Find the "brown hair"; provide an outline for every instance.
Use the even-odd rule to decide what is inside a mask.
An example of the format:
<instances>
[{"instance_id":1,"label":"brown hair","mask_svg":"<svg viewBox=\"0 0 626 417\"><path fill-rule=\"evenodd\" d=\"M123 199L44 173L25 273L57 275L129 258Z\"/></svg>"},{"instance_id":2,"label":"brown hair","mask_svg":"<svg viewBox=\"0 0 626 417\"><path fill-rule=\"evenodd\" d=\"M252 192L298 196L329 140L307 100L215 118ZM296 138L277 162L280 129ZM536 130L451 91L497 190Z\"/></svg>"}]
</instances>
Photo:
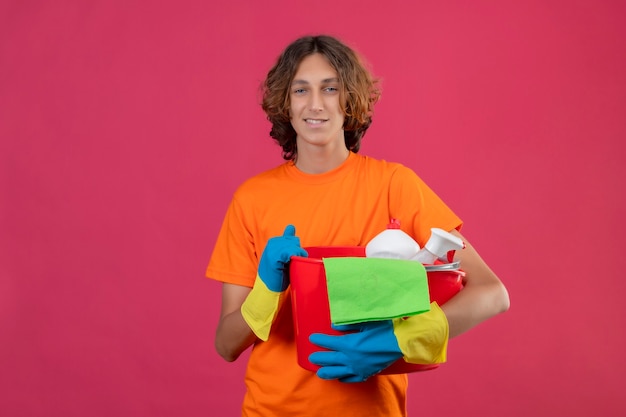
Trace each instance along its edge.
<instances>
[{"instance_id":1,"label":"brown hair","mask_svg":"<svg viewBox=\"0 0 626 417\"><path fill-rule=\"evenodd\" d=\"M374 104L378 101L380 94L376 80L370 74L355 51L333 37L321 35L303 37L296 40L286 48L268 73L262 88L262 107L272 125L270 136L275 139L282 148L284 160L294 160L297 154L296 133L291 124L289 113L290 102L289 95L290 87L298 67L304 58L315 53L319 53L325 56L333 68L337 71L341 87L341 105L345 115L344 132L346 147L353 152L359 152L361 139L371 124Z\"/></svg>"}]
</instances>

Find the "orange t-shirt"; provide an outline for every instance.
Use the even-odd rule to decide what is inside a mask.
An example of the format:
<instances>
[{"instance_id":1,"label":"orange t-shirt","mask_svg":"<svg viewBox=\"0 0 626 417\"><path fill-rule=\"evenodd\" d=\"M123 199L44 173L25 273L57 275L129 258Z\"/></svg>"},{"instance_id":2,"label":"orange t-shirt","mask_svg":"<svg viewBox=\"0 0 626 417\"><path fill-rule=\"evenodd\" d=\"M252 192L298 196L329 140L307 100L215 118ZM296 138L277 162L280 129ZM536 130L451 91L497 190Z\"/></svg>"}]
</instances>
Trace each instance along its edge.
<instances>
[{"instance_id":1,"label":"orange t-shirt","mask_svg":"<svg viewBox=\"0 0 626 417\"><path fill-rule=\"evenodd\" d=\"M302 173L290 161L250 179L238 188L228 209L207 269L207 276L218 281L252 287L261 253L270 237L282 235L286 224L294 224L302 246L364 246L377 234L385 229L391 218L400 219L402 229L423 246L430 236L430 228L437 227L447 230L458 229L463 223L413 171L401 165L351 153L342 165L327 173L315 175ZM364 382L351 384L320 379L312 372L303 369L297 364L295 340L290 300L286 299L273 325L268 342L256 342L250 356L245 379L247 390L243 404L243 416L360 416L406 416L406 393L408 381L406 375L377 375Z\"/></svg>"}]
</instances>

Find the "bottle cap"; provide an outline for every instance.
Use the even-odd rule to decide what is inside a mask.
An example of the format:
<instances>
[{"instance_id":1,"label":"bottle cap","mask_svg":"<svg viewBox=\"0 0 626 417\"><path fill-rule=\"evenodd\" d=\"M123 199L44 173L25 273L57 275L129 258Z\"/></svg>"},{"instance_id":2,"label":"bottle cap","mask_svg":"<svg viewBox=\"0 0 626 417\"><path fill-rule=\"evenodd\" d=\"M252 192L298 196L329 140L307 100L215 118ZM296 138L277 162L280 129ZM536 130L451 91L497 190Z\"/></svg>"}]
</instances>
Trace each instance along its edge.
<instances>
[{"instance_id":1,"label":"bottle cap","mask_svg":"<svg viewBox=\"0 0 626 417\"><path fill-rule=\"evenodd\" d=\"M392 218L391 217L390 222L387 226L387 229L400 229L400 222L398 219Z\"/></svg>"}]
</instances>

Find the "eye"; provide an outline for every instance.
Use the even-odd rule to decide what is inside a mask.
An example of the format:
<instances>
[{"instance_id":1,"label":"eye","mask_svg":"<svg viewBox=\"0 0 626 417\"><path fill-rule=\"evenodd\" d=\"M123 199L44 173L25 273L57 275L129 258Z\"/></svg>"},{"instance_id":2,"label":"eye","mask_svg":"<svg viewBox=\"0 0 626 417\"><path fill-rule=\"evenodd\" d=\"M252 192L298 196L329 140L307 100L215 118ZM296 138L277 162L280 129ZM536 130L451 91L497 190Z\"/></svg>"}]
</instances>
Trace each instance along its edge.
<instances>
[{"instance_id":1,"label":"eye","mask_svg":"<svg viewBox=\"0 0 626 417\"><path fill-rule=\"evenodd\" d=\"M325 92L333 94L338 92L340 90L336 87L331 86L324 88L324 90Z\"/></svg>"},{"instance_id":2,"label":"eye","mask_svg":"<svg viewBox=\"0 0 626 417\"><path fill-rule=\"evenodd\" d=\"M300 95L305 93L307 91L303 88L293 89L293 94Z\"/></svg>"}]
</instances>

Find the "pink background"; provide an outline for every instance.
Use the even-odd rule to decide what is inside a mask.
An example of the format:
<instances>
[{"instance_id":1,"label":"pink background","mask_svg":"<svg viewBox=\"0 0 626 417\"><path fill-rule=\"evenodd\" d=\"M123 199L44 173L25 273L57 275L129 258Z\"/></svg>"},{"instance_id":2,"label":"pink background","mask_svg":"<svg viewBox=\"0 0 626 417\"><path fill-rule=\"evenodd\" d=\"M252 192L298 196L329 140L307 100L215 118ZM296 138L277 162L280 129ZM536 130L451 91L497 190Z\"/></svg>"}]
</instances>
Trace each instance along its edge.
<instances>
[{"instance_id":1,"label":"pink background","mask_svg":"<svg viewBox=\"0 0 626 417\"><path fill-rule=\"evenodd\" d=\"M361 151L366 154L403 163L417 171L466 221L464 232L508 286L513 304L509 312L452 341L447 364L436 371L411 375L409 407L412 415L519 416L624 416L625 282L623 276L626 107L626 3L619 1L372 1L264 2L10 1L0 4L0 409L5 416L237 416L242 396L245 356L232 365L220 359L212 347L219 306L219 285L202 277L224 213L235 187L247 177L281 162L279 148L268 138L269 127L258 104L257 87L279 52L296 36L324 32L338 36L363 53L383 82L384 93Z\"/></svg>"}]
</instances>

